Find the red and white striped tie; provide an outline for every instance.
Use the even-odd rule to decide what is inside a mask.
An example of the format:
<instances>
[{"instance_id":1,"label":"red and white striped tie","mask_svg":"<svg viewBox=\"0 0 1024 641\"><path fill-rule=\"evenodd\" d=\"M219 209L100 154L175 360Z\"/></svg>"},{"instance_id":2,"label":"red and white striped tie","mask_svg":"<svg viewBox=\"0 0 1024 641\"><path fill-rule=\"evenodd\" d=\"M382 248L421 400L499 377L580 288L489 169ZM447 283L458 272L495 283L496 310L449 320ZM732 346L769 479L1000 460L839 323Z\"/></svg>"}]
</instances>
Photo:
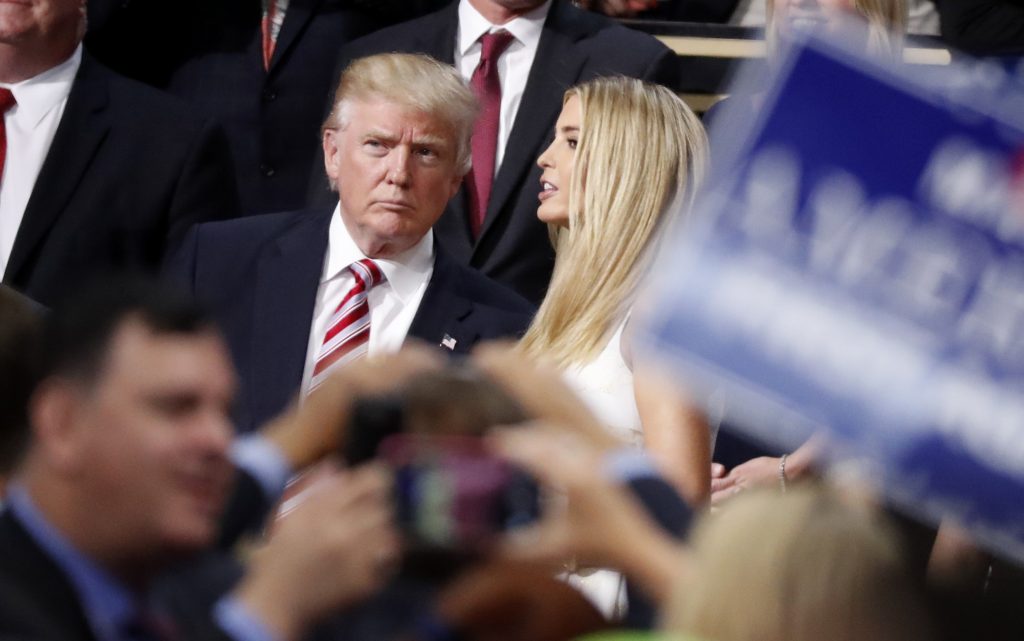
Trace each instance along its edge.
<instances>
[{"instance_id":1,"label":"red and white striped tie","mask_svg":"<svg viewBox=\"0 0 1024 641\"><path fill-rule=\"evenodd\" d=\"M361 259L348 267L356 282L339 304L332 315L314 366L309 388L310 392L324 381L332 368L365 356L367 352L370 332L370 314L367 298L370 289L384 281L384 276L379 267L370 259Z\"/></svg>"}]
</instances>

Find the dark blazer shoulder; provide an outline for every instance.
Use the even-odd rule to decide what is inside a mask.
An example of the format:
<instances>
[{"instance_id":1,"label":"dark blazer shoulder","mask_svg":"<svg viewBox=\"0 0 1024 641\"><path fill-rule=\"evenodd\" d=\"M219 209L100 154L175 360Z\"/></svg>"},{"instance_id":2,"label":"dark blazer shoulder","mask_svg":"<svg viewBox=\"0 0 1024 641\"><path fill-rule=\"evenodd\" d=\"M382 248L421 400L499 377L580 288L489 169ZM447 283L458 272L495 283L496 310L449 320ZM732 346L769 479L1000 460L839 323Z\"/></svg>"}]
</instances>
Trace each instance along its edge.
<instances>
[{"instance_id":1,"label":"dark blazer shoulder","mask_svg":"<svg viewBox=\"0 0 1024 641\"><path fill-rule=\"evenodd\" d=\"M512 313L532 316L536 310L535 306L520 295L504 285L486 276L477 270L458 263L444 251L437 247L435 262L435 273L440 272L450 279L456 289L465 297L477 304Z\"/></svg>"},{"instance_id":2,"label":"dark blazer shoulder","mask_svg":"<svg viewBox=\"0 0 1024 641\"><path fill-rule=\"evenodd\" d=\"M277 242L291 230L302 225L327 225L331 214L328 210L314 209L264 214L198 224L190 229L179 249L168 258L163 267L162 273L167 281L195 294L200 294L211 287L218 287L235 272L240 279L251 267L251 263L270 245Z\"/></svg>"},{"instance_id":3,"label":"dark blazer shoulder","mask_svg":"<svg viewBox=\"0 0 1024 641\"><path fill-rule=\"evenodd\" d=\"M668 47L652 36L625 26L611 18L575 7L569 3L554 0L544 29L561 34L573 40L578 52L587 56L589 70L580 80L586 80L599 75L622 74L665 84L675 79L671 77L675 54Z\"/></svg>"},{"instance_id":4,"label":"dark blazer shoulder","mask_svg":"<svg viewBox=\"0 0 1024 641\"><path fill-rule=\"evenodd\" d=\"M295 225L318 220L331 215L329 211L321 209L307 209L242 217L228 220L207 222L196 226L193 231L206 238L233 240L272 238L279 234L284 232Z\"/></svg>"}]
</instances>

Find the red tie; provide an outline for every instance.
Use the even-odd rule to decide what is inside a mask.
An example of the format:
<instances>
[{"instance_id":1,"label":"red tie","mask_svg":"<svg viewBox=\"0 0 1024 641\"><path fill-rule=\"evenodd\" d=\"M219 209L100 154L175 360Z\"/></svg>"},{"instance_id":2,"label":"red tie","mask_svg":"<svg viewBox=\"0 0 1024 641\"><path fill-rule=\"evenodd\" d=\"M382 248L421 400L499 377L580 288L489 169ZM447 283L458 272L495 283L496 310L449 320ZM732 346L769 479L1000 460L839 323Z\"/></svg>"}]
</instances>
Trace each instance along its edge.
<instances>
[{"instance_id":1,"label":"red tie","mask_svg":"<svg viewBox=\"0 0 1024 641\"><path fill-rule=\"evenodd\" d=\"M6 155L7 143L7 139L5 121L3 116L8 110L16 104L13 94L8 88L0 88L0 181L2 181Z\"/></svg>"},{"instance_id":2,"label":"red tie","mask_svg":"<svg viewBox=\"0 0 1024 641\"><path fill-rule=\"evenodd\" d=\"M277 36L274 32L273 25L279 9L277 0L266 0L260 26L262 46L262 55L265 72L269 70L270 64L276 45Z\"/></svg>"},{"instance_id":3,"label":"red tie","mask_svg":"<svg viewBox=\"0 0 1024 641\"><path fill-rule=\"evenodd\" d=\"M470 225L474 238L479 236L486 215L493 182L500 116L501 90L497 61L514 38L507 30L484 34L481 38L482 51L480 61L473 74L470 83L481 103L481 111L475 123L472 141L472 168L468 182L470 198Z\"/></svg>"},{"instance_id":4,"label":"red tie","mask_svg":"<svg viewBox=\"0 0 1024 641\"><path fill-rule=\"evenodd\" d=\"M370 330L370 316L367 298L369 290L384 281L384 276L379 267L370 259L361 259L348 267L354 278L355 283L336 308L331 318L315 363L309 387L310 392L323 382L332 367L360 358L367 353Z\"/></svg>"}]
</instances>

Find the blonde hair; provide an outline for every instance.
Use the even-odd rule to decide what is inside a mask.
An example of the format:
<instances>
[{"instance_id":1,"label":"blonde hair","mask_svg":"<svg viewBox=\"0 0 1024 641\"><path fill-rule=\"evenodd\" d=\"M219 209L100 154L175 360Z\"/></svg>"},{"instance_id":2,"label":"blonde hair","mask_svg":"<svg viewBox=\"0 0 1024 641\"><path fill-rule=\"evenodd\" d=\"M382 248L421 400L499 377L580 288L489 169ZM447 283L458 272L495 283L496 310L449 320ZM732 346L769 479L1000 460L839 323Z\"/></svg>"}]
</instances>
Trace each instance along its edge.
<instances>
[{"instance_id":1,"label":"blonde hair","mask_svg":"<svg viewBox=\"0 0 1024 641\"><path fill-rule=\"evenodd\" d=\"M596 79L566 91L563 103L577 95L581 112L581 129L569 189L569 228L550 227L557 256L553 277L544 301L520 345L528 355L547 358L561 366L586 362L594 358L631 304L656 239L667 218L678 208L687 209L703 173L707 154L707 140L701 123L681 99L667 88L622 77Z\"/></svg>"},{"instance_id":2,"label":"blonde hair","mask_svg":"<svg viewBox=\"0 0 1024 641\"><path fill-rule=\"evenodd\" d=\"M906 0L854 0L854 10L866 22L867 32L866 52L870 54L899 59L902 53L904 36L907 27L908 11ZM769 52L777 49L778 29L774 17L776 0L769 0L766 4L766 36Z\"/></svg>"},{"instance_id":3,"label":"blonde hair","mask_svg":"<svg viewBox=\"0 0 1024 641\"><path fill-rule=\"evenodd\" d=\"M761 492L738 498L719 513L705 517L692 538L694 554L665 611L665 627L672 632L721 641L835 641L916 641L927 638L928 630L922 599L907 569L893 533L868 506L850 504L834 494L814 486L792 489L787 493Z\"/></svg>"},{"instance_id":4,"label":"blonde hair","mask_svg":"<svg viewBox=\"0 0 1024 641\"><path fill-rule=\"evenodd\" d=\"M456 166L461 174L467 173L471 166L471 138L474 124L479 108L478 102L472 91L454 68L422 54L386 53L355 59L342 73L336 90L332 109L321 130L344 129L348 123L348 108L352 102L382 99L423 112L443 122L452 132L456 145Z\"/></svg>"}]
</instances>

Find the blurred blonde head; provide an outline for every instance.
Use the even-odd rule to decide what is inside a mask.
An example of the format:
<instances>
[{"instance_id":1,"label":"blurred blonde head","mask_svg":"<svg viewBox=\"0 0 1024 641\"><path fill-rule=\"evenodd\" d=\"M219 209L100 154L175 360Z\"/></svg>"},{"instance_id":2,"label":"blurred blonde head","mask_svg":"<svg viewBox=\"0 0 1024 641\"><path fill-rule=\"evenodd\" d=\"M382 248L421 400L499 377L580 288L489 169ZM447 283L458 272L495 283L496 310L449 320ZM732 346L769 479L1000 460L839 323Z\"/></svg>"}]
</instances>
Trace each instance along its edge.
<instances>
[{"instance_id":1,"label":"blurred blonde head","mask_svg":"<svg viewBox=\"0 0 1024 641\"><path fill-rule=\"evenodd\" d=\"M721 641L915 641L927 638L924 609L893 534L868 505L853 505L820 488L804 487L782 494L765 492L737 498L720 513L705 518L694 534L691 564L672 597L665 618L666 628L672 632Z\"/></svg>"},{"instance_id":2,"label":"blurred blonde head","mask_svg":"<svg viewBox=\"0 0 1024 641\"><path fill-rule=\"evenodd\" d=\"M904 35L906 31L908 10L906 0L768 0L766 7L767 13L766 37L770 51L776 51L778 44L779 32L782 26L779 16L784 15L790 6L814 7L821 12L834 18L841 15L856 16L862 19L866 23L867 35L866 49L869 54L890 57L899 59L902 52Z\"/></svg>"},{"instance_id":3,"label":"blurred blonde head","mask_svg":"<svg viewBox=\"0 0 1024 641\"><path fill-rule=\"evenodd\" d=\"M593 80L568 90L562 104L575 95L579 99L581 114L580 137L569 187L569 227L549 226L558 257L550 287L534 321L521 344L526 353L547 358L562 366L590 361L595 356L630 306L659 233L675 211L688 209L706 164L707 140L701 123L680 98L667 88L632 79L618 77Z\"/></svg>"}]
</instances>

